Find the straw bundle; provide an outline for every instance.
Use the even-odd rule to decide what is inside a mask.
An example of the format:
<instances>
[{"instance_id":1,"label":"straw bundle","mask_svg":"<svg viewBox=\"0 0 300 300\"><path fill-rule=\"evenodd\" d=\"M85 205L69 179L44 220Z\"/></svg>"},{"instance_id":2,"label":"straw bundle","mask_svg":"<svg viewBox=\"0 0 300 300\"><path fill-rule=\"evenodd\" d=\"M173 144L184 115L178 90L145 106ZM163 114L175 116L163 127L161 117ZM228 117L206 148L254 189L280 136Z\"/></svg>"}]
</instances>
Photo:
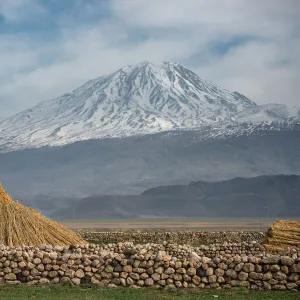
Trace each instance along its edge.
<instances>
[{"instance_id":1,"label":"straw bundle","mask_svg":"<svg viewBox=\"0 0 300 300\"><path fill-rule=\"evenodd\" d=\"M41 245L57 245L61 246L66 245L85 244L86 242L78 236L75 232L52 220L47 218L37 211L12 200L10 196L6 193L0 183L0 243L11 247L15 247L24 245L37 247Z\"/></svg>"},{"instance_id":2,"label":"straw bundle","mask_svg":"<svg viewBox=\"0 0 300 300\"><path fill-rule=\"evenodd\" d=\"M271 226L267 233L267 244L265 245L266 249L272 252L277 252L285 249L289 247L298 248L300 247L300 222L298 221L278 220Z\"/></svg>"}]
</instances>

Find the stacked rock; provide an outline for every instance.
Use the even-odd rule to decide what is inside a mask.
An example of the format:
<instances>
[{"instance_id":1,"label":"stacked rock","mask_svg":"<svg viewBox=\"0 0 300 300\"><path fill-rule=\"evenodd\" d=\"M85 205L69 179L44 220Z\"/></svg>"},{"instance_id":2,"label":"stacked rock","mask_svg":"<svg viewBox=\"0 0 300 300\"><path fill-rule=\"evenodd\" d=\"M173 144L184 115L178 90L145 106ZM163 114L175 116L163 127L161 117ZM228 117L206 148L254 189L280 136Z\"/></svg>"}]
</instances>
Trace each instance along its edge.
<instances>
[{"instance_id":1,"label":"stacked rock","mask_svg":"<svg viewBox=\"0 0 300 300\"><path fill-rule=\"evenodd\" d=\"M283 253L276 255L265 254L263 248L258 243L224 244L218 244L207 247L192 247L188 245L180 245L165 242L158 244L134 245L130 243L125 243L102 245L93 244L70 246L49 246L45 245L38 248L28 247L11 248L0 246L0 283L17 284L25 283L29 285L52 283L70 283L76 285L90 283L105 287L130 286L135 288L144 287L187 288L229 288L239 286L247 287L253 289L300 290L300 249L289 249Z\"/></svg>"},{"instance_id":2,"label":"stacked rock","mask_svg":"<svg viewBox=\"0 0 300 300\"><path fill-rule=\"evenodd\" d=\"M202 231L185 230L179 231L140 231L124 232L119 230L103 232L104 231L93 231L81 229L77 232L86 240L97 242L107 243L116 242L114 241L125 242L130 241L136 244L141 243L162 243L163 241L167 241L171 243L177 243L197 245L203 245L228 242L233 243L245 242L248 243L254 240L260 243L264 243L266 239L266 234L263 232L251 231Z\"/></svg>"}]
</instances>

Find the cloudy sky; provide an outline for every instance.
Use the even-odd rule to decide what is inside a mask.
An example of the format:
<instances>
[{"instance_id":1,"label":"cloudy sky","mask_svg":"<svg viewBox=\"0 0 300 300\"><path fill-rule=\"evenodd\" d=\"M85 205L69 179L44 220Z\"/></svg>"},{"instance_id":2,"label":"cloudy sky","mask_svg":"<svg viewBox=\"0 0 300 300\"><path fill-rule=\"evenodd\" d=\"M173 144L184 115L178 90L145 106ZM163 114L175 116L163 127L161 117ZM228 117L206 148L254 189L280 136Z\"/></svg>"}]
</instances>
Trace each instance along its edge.
<instances>
[{"instance_id":1,"label":"cloudy sky","mask_svg":"<svg viewBox=\"0 0 300 300\"><path fill-rule=\"evenodd\" d=\"M39 102L72 90L91 78L110 73L125 65L137 63L144 60L155 61L170 61L182 63L202 77L230 90L237 90L258 103L276 102L300 106L300 0L294 0L154 0L0 0L0 117L6 117L34 105Z\"/></svg>"}]
</instances>

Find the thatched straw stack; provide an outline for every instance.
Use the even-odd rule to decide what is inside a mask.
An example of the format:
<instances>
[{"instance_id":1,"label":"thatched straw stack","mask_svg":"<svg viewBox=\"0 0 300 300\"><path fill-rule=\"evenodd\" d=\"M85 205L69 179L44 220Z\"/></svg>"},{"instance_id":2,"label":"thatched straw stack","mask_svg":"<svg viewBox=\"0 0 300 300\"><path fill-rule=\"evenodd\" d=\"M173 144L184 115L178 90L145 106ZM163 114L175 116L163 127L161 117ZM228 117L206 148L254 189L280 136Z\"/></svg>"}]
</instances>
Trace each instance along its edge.
<instances>
[{"instance_id":1,"label":"thatched straw stack","mask_svg":"<svg viewBox=\"0 0 300 300\"><path fill-rule=\"evenodd\" d=\"M277 252L285 249L289 247L296 248L300 248L300 222L298 221L278 220L271 226L267 233L267 244L265 245L266 249L272 252Z\"/></svg>"},{"instance_id":2,"label":"thatched straw stack","mask_svg":"<svg viewBox=\"0 0 300 300\"><path fill-rule=\"evenodd\" d=\"M17 201L13 201L10 197L4 190L0 183L0 243L11 247L15 247L24 245L28 246L53 245L58 245L60 246L67 245L86 244L86 242L73 231L54 221L47 218L37 211L21 204Z\"/></svg>"}]
</instances>

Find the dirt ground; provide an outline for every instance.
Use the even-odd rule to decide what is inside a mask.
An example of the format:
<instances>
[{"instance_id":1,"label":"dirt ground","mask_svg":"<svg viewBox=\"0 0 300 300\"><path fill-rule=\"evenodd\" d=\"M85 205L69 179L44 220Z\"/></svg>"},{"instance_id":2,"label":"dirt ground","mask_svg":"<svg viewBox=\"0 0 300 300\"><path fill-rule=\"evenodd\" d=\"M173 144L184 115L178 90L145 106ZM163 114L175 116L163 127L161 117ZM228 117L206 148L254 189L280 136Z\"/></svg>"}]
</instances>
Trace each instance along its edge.
<instances>
[{"instance_id":1,"label":"dirt ground","mask_svg":"<svg viewBox=\"0 0 300 300\"><path fill-rule=\"evenodd\" d=\"M270 220L236 220L233 219L229 220L207 220L201 221L189 220L185 221L151 220L152 221L145 220L105 221L86 221L82 220L66 221L62 223L68 227L74 229L92 229L96 231L123 230L150 230L159 230L212 230L225 231L229 230L258 231L263 231L269 227L272 221Z\"/></svg>"}]
</instances>

